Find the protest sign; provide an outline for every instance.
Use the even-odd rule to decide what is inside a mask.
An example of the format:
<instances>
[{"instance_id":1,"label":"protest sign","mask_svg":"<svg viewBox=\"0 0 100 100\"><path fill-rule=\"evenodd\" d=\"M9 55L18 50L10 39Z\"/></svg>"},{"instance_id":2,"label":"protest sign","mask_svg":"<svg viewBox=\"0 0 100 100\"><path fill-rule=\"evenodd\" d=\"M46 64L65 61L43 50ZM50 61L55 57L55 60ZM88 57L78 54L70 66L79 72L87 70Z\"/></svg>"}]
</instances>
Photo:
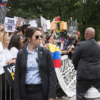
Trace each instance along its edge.
<instances>
[{"instance_id":1,"label":"protest sign","mask_svg":"<svg viewBox=\"0 0 100 100\"><path fill-rule=\"evenodd\" d=\"M44 32L47 32L47 20L41 16L41 25L43 29Z\"/></svg>"},{"instance_id":2,"label":"protest sign","mask_svg":"<svg viewBox=\"0 0 100 100\"><path fill-rule=\"evenodd\" d=\"M50 20L47 20L47 30L50 30L51 27Z\"/></svg>"},{"instance_id":3,"label":"protest sign","mask_svg":"<svg viewBox=\"0 0 100 100\"><path fill-rule=\"evenodd\" d=\"M74 36L77 35L78 27L78 23L70 20L68 20L68 23L67 34L68 35Z\"/></svg>"},{"instance_id":4,"label":"protest sign","mask_svg":"<svg viewBox=\"0 0 100 100\"><path fill-rule=\"evenodd\" d=\"M16 23L16 19L14 18L5 17L5 31L8 32L15 32Z\"/></svg>"},{"instance_id":5,"label":"protest sign","mask_svg":"<svg viewBox=\"0 0 100 100\"><path fill-rule=\"evenodd\" d=\"M4 24L4 20L7 12L7 7L5 6L1 6L0 4L0 25Z\"/></svg>"},{"instance_id":6,"label":"protest sign","mask_svg":"<svg viewBox=\"0 0 100 100\"><path fill-rule=\"evenodd\" d=\"M20 24L21 27L22 25L26 24L25 19L23 19ZM16 25L18 22L20 17L14 16L14 19L16 19Z\"/></svg>"},{"instance_id":7,"label":"protest sign","mask_svg":"<svg viewBox=\"0 0 100 100\"><path fill-rule=\"evenodd\" d=\"M60 21L60 16L56 16L58 17L55 17L55 21Z\"/></svg>"},{"instance_id":8,"label":"protest sign","mask_svg":"<svg viewBox=\"0 0 100 100\"><path fill-rule=\"evenodd\" d=\"M4 66L4 68L5 74L10 86L13 88L14 83L13 85L14 81L15 71L15 64L11 64Z\"/></svg>"},{"instance_id":9,"label":"protest sign","mask_svg":"<svg viewBox=\"0 0 100 100\"><path fill-rule=\"evenodd\" d=\"M30 26L35 27L40 27L40 24L39 19L25 19L26 24L30 24Z\"/></svg>"},{"instance_id":10,"label":"protest sign","mask_svg":"<svg viewBox=\"0 0 100 100\"><path fill-rule=\"evenodd\" d=\"M3 74L4 72L3 66L6 64L6 61L3 49L2 43L0 41L0 74Z\"/></svg>"}]
</instances>

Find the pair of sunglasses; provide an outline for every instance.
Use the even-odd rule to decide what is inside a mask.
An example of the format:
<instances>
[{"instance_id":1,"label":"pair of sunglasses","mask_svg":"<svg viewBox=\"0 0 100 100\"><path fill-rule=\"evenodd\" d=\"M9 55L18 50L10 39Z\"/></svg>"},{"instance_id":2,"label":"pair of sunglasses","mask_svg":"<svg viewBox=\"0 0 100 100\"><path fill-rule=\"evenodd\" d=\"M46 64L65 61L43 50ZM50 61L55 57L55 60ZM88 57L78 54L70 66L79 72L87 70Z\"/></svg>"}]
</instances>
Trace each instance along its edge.
<instances>
[{"instance_id":1,"label":"pair of sunglasses","mask_svg":"<svg viewBox=\"0 0 100 100\"><path fill-rule=\"evenodd\" d=\"M35 38L38 39L39 39L39 36L42 40L43 36L41 35L36 35Z\"/></svg>"}]
</instances>

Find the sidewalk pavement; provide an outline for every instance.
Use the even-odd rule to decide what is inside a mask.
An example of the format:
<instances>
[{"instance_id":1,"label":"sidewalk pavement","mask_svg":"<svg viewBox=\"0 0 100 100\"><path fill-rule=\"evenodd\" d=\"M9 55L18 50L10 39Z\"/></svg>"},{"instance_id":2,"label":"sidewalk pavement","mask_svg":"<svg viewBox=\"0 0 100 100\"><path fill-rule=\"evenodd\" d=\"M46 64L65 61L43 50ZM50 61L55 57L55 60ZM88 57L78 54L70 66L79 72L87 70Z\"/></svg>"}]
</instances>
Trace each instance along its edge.
<instances>
[{"instance_id":1,"label":"sidewalk pavement","mask_svg":"<svg viewBox=\"0 0 100 100\"><path fill-rule=\"evenodd\" d=\"M55 100L76 100L76 96L75 96L71 98L66 97L68 96L64 96L64 98L58 98Z\"/></svg>"}]
</instances>

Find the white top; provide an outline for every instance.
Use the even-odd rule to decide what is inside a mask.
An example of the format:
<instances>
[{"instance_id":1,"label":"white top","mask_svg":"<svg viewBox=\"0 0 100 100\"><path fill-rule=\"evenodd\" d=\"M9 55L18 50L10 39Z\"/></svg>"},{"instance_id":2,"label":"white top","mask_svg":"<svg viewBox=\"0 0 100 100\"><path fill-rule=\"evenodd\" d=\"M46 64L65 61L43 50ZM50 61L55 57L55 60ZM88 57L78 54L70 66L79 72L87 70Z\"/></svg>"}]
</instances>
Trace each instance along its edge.
<instances>
[{"instance_id":1,"label":"white top","mask_svg":"<svg viewBox=\"0 0 100 100\"><path fill-rule=\"evenodd\" d=\"M11 52L6 48L5 50L4 48L4 52L6 60L7 61L11 61L13 59L12 56Z\"/></svg>"},{"instance_id":2,"label":"white top","mask_svg":"<svg viewBox=\"0 0 100 100\"><path fill-rule=\"evenodd\" d=\"M15 58L17 58L17 54L19 50L15 47L13 47L10 49L10 53L12 54L12 59Z\"/></svg>"},{"instance_id":3,"label":"white top","mask_svg":"<svg viewBox=\"0 0 100 100\"><path fill-rule=\"evenodd\" d=\"M0 74L3 74L4 72L3 66L7 65L6 64L6 61L3 48L1 41L0 43Z\"/></svg>"}]
</instances>

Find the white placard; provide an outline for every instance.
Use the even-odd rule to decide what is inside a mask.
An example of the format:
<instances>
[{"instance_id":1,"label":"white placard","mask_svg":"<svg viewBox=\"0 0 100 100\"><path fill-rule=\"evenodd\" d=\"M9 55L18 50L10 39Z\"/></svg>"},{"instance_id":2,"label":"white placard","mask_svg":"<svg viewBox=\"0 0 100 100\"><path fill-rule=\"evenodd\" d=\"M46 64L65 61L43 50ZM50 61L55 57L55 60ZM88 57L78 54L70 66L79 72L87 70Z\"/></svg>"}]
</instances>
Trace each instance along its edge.
<instances>
[{"instance_id":1,"label":"white placard","mask_svg":"<svg viewBox=\"0 0 100 100\"><path fill-rule=\"evenodd\" d=\"M50 30L51 26L50 24L50 20L47 20L47 30Z\"/></svg>"},{"instance_id":2,"label":"white placard","mask_svg":"<svg viewBox=\"0 0 100 100\"><path fill-rule=\"evenodd\" d=\"M6 61L3 48L1 41L0 44L0 74L3 74L4 72L3 66L6 64Z\"/></svg>"},{"instance_id":3,"label":"white placard","mask_svg":"<svg viewBox=\"0 0 100 100\"><path fill-rule=\"evenodd\" d=\"M30 26L37 27L38 27L37 22L36 24L36 20L30 20L29 22Z\"/></svg>"},{"instance_id":4,"label":"white placard","mask_svg":"<svg viewBox=\"0 0 100 100\"><path fill-rule=\"evenodd\" d=\"M8 32L15 32L16 23L16 19L14 18L5 17L5 31Z\"/></svg>"},{"instance_id":5,"label":"white placard","mask_svg":"<svg viewBox=\"0 0 100 100\"><path fill-rule=\"evenodd\" d=\"M47 20L41 16L41 25L43 29L44 32L47 32Z\"/></svg>"}]
</instances>

